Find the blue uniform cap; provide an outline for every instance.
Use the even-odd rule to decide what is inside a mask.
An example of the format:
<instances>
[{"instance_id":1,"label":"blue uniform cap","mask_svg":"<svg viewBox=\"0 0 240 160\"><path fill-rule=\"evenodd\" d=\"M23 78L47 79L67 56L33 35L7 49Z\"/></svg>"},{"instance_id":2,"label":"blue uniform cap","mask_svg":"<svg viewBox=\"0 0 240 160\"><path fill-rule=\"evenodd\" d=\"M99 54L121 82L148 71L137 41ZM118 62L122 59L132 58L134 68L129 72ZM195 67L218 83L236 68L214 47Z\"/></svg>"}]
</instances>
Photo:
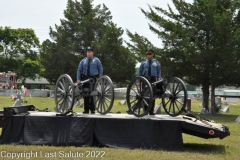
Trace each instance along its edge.
<instances>
[{"instance_id":1,"label":"blue uniform cap","mask_svg":"<svg viewBox=\"0 0 240 160\"><path fill-rule=\"evenodd\" d=\"M148 48L146 51L146 53L154 53L154 50L152 48Z\"/></svg>"},{"instance_id":2,"label":"blue uniform cap","mask_svg":"<svg viewBox=\"0 0 240 160\"><path fill-rule=\"evenodd\" d=\"M93 47L91 46L89 46L85 49L88 51L94 51Z\"/></svg>"}]
</instances>

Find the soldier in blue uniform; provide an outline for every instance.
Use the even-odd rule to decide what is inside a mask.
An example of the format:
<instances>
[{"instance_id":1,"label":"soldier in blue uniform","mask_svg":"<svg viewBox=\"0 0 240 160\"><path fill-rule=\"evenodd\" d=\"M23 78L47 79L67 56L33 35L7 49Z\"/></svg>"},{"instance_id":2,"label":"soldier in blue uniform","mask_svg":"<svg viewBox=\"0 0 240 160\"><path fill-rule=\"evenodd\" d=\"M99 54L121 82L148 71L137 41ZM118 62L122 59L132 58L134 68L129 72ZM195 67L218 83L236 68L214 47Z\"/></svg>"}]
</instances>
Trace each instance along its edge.
<instances>
[{"instance_id":1,"label":"soldier in blue uniform","mask_svg":"<svg viewBox=\"0 0 240 160\"><path fill-rule=\"evenodd\" d=\"M87 57L81 60L78 66L77 75L77 83L81 83L80 82L89 78L94 78L96 81L98 77L102 76L103 72L103 68L101 63L99 59L98 58L93 56L94 54L93 50L94 51L93 47L87 47ZM86 114L88 114L90 109L92 114L95 114L95 108L92 95L91 97L84 97L84 109L83 113ZM89 84L85 84L84 83L85 87L89 87Z\"/></svg>"},{"instance_id":2,"label":"soldier in blue uniform","mask_svg":"<svg viewBox=\"0 0 240 160\"><path fill-rule=\"evenodd\" d=\"M142 76L144 77L151 83L158 81L161 76L161 70L159 61L158 61L152 57L154 57L154 50L150 48L148 48L146 52L146 56L147 56L146 60L143 61L140 66L138 72L138 76ZM155 115L154 112L155 101L154 99L151 108L149 112L149 115Z\"/></svg>"}]
</instances>

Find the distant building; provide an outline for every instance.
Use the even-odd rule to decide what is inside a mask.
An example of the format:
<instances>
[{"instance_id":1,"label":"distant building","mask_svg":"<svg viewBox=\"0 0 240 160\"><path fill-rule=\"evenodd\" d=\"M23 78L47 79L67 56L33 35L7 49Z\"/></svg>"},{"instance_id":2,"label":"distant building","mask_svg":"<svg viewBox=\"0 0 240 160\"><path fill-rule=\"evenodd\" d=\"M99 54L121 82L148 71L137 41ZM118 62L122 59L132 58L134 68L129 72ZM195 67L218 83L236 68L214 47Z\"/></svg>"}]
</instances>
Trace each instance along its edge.
<instances>
[{"instance_id":1,"label":"distant building","mask_svg":"<svg viewBox=\"0 0 240 160\"><path fill-rule=\"evenodd\" d=\"M29 79L31 78L26 78L25 83L25 87L28 89L46 89L46 85L50 85L50 84L47 80L46 78L36 78L35 80Z\"/></svg>"},{"instance_id":2,"label":"distant building","mask_svg":"<svg viewBox=\"0 0 240 160\"><path fill-rule=\"evenodd\" d=\"M17 77L17 73L15 72L7 71L9 72L0 72L0 89L9 89L13 87L16 87L17 86L17 82L16 77Z\"/></svg>"}]
</instances>

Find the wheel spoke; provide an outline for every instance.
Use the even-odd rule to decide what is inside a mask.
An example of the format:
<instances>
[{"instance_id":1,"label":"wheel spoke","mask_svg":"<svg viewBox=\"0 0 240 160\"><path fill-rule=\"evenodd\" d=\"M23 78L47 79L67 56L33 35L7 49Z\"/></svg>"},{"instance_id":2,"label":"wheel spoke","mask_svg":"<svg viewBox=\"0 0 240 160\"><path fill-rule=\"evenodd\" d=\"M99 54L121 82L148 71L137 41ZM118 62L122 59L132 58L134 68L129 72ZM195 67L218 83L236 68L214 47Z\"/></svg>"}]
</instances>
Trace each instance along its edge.
<instances>
[{"instance_id":1,"label":"wheel spoke","mask_svg":"<svg viewBox=\"0 0 240 160\"><path fill-rule=\"evenodd\" d=\"M62 79L63 88L66 89L66 85L65 78Z\"/></svg>"},{"instance_id":2,"label":"wheel spoke","mask_svg":"<svg viewBox=\"0 0 240 160\"><path fill-rule=\"evenodd\" d=\"M99 102L99 99L97 95L95 99L95 104Z\"/></svg>"},{"instance_id":3,"label":"wheel spoke","mask_svg":"<svg viewBox=\"0 0 240 160\"><path fill-rule=\"evenodd\" d=\"M101 91L105 90L104 89L104 84L105 86L104 79L102 79L101 87Z\"/></svg>"},{"instance_id":4,"label":"wheel spoke","mask_svg":"<svg viewBox=\"0 0 240 160\"><path fill-rule=\"evenodd\" d=\"M138 93L140 93L140 89L141 90L139 86L138 87L137 82L135 82L135 85L137 89ZM140 84L140 82L138 83ZM141 86L142 85L140 85L140 86Z\"/></svg>"},{"instance_id":5,"label":"wheel spoke","mask_svg":"<svg viewBox=\"0 0 240 160\"><path fill-rule=\"evenodd\" d=\"M142 106L140 102L139 103L140 107L138 107L138 115L140 115L140 110L142 107L140 106Z\"/></svg>"},{"instance_id":6,"label":"wheel spoke","mask_svg":"<svg viewBox=\"0 0 240 160\"><path fill-rule=\"evenodd\" d=\"M105 107L103 99L101 99L101 103L102 111L105 111L106 110Z\"/></svg>"},{"instance_id":7,"label":"wheel spoke","mask_svg":"<svg viewBox=\"0 0 240 160\"><path fill-rule=\"evenodd\" d=\"M98 107L96 108L100 108L100 100L101 102L100 98L98 102Z\"/></svg>"},{"instance_id":8,"label":"wheel spoke","mask_svg":"<svg viewBox=\"0 0 240 160\"><path fill-rule=\"evenodd\" d=\"M177 101L181 104L183 105L183 102L182 102L177 99L175 100Z\"/></svg>"},{"instance_id":9,"label":"wheel spoke","mask_svg":"<svg viewBox=\"0 0 240 160\"><path fill-rule=\"evenodd\" d=\"M109 108L109 106L106 102L105 100L104 103L107 108ZM103 110L106 111L106 109Z\"/></svg>"},{"instance_id":10,"label":"wheel spoke","mask_svg":"<svg viewBox=\"0 0 240 160\"><path fill-rule=\"evenodd\" d=\"M166 94L171 95L171 91L170 93L169 90L166 90L165 93L168 93Z\"/></svg>"},{"instance_id":11,"label":"wheel spoke","mask_svg":"<svg viewBox=\"0 0 240 160\"><path fill-rule=\"evenodd\" d=\"M136 98L134 101L130 102L131 105L133 103L138 100Z\"/></svg>"},{"instance_id":12,"label":"wheel spoke","mask_svg":"<svg viewBox=\"0 0 240 160\"><path fill-rule=\"evenodd\" d=\"M59 105L59 102L63 100L63 97L62 97L57 101Z\"/></svg>"},{"instance_id":13,"label":"wheel spoke","mask_svg":"<svg viewBox=\"0 0 240 160\"><path fill-rule=\"evenodd\" d=\"M177 113L175 111L175 109L174 102L171 102L173 107L173 114Z\"/></svg>"},{"instance_id":14,"label":"wheel spoke","mask_svg":"<svg viewBox=\"0 0 240 160\"><path fill-rule=\"evenodd\" d=\"M104 92L108 86L108 82L106 82L106 85L104 82L104 86L105 86L103 90Z\"/></svg>"},{"instance_id":15,"label":"wheel spoke","mask_svg":"<svg viewBox=\"0 0 240 160\"><path fill-rule=\"evenodd\" d=\"M66 97L69 99L67 100L71 102L72 101L72 97L70 96Z\"/></svg>"},{"instance_id":16,"label":"wheel spoke","mask_svg":"<svg viewBox=\"0 0 240 160\"><path fill-rule=\"evenodd\" d=\"M142 108L139 106L140 102L139 100L133 107L132 105L132 109L135 113L136 110Z\"/></svg>"},{"instance_id":17,"label":"wheel spoke","mask_svg":"<svg viewBox=\"0 0 240 160\"><path fill-rule=\"evenodd\" d=\"M180 110L176 102L174 102L175 105L179 112L179 110Z\"/></svg>"},{"instance_id":18,"label":"wheel spoke","mask_svg":"<svg viewBox=\"0 0 240 160\"><path fill-rule=\"evenodd\" d=\"M134 109L136 106L138 102L136 103L134 103L131 107L131 108L134 112Z\"/></svg>"},{"instance_id":19,"label":"wheel spoke","mask_svg":"<svg viewBox=\"0 0 240 160\"><path fill-rule=\"evenodd\" d=\"M143 96L143 99L148 99L149 101L151 97L147 96Z\"/></svg>"},{"instance_id":20,"label":"wheel spoke","mask_svg":"<svg viewBox=\"0 0 240 160\"><path fill-rule=\"evenodd\" d=\"M111 89L112 88L108 88L106 91L104 88L104 92L110 91Z\"/></svg>"},{"instance_id":21,"label":"wheel spoke","mask_svg":"<svg viewBox=\"0 0 240 160\"><path fill-rule=\"evenodd\" d=\"M175 89L174 93L176 93L177 89L178 89L179 83L178 83Z\"/></svg>"},{"instance_id":22,"label":"wheel spoke","mask_svg":"<svg viewBox=\"0 0 240 160\"><path fill-rule=\"evenodd\" d=\"M132 88L131 90L136 93L136 96L139 92L140 93L139 91L138 93Z\"/></svg>"},{"instance_id":23,"label":"wheel spoke","mask_svg":"<svg viewBox=\"0 0 240 160\"><path fill-rule=\"evenodd\" d=\"M137 96L135 95L129 94L131 95L128 96L135 97Z\"/></svg>"},{"instance_id":24,"label":"wheel spoke","mask_svg":"<svg viewBox=\"0 0 240 160\"><path fill-rule=\"evenodd\" d=\"M63 93L64 92L61 88L57 87L57 90Z\"/></svg>"},{"instance_id":25,"label":"wheel spoke","mask_svg":"<svg viewBox=\"0 0 240 160\"><path fill-rule=\"evenodd\" d=\"M165 105L167 106L168 104L171 100L169 98L167 102Z\"/></svg>"},{"instance_id":26,"label":"wheel spoke","mask_svg":"<svg viewBox=\"0 0 240 160\"><path fill-rule=\"evenodd\" d=\"M149 104L145 101L147 100L143 99L143 103L147 106L149 107Z\"/></svg>"},{"instance_id":27,"label":"wheel spoke","mask_svg":"<svg viewBox=\"0 0 240 160\"><path fill-rule=\"evenodd\" d=\"M111 101L109 98L105 97L105 98L108 102L112 102Z\"/></svg>"},{"instance_id":28,"label":"wheel spoke","mask_svg":"<svg viewBox=\"0 0 240 160\"><path fill-rule=\"evenodd\" d=\"M172 103L172 101L170 101L169 112L171 111Z\"/></svg>"}]
</instances>

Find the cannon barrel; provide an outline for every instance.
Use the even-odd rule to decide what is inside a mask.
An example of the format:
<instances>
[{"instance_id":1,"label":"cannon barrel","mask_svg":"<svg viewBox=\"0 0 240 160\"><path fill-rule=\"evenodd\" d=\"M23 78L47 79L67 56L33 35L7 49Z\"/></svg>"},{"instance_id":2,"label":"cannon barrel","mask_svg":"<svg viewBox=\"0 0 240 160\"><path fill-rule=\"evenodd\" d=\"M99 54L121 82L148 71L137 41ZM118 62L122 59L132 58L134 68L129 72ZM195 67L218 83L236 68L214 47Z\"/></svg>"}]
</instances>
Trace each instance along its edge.
<instances>
[{"instance_id":1,"label":"cannon barrel","mask_svg":"<svg viewBox=\"0 0 240 160\"><path fill-rule=\"evenodd\" d=\"M86 83L89 83L93 85L95 82L96 81L92 78L88 78L90 79L87 79L83 81L82 81L79 83L75 83L74 86L76 86L81 85L81 86Z\"/></svg>"},{"instance_id":2,"label":"cannon barrel","mask_svg":"<svg viewBox=\"0 0 240 160\"><path fill-rule=\"evenodd\" d=\"M94 84L95 82L96 81L92 78L90 78L86 80L80 82L80 84L91 83L89 84Z\"/></svg>"},{"instance_id":3,"label":"cannon barrel","mask_svg":"<svg viewBox=\"0 0 240 160\"><path fill-rule=\"evenodd\" d=\"M158 81L151 83L153 86L162 86L167 84L167 79L165 78L163 78Z\"/></svg>"}]
</instances>

